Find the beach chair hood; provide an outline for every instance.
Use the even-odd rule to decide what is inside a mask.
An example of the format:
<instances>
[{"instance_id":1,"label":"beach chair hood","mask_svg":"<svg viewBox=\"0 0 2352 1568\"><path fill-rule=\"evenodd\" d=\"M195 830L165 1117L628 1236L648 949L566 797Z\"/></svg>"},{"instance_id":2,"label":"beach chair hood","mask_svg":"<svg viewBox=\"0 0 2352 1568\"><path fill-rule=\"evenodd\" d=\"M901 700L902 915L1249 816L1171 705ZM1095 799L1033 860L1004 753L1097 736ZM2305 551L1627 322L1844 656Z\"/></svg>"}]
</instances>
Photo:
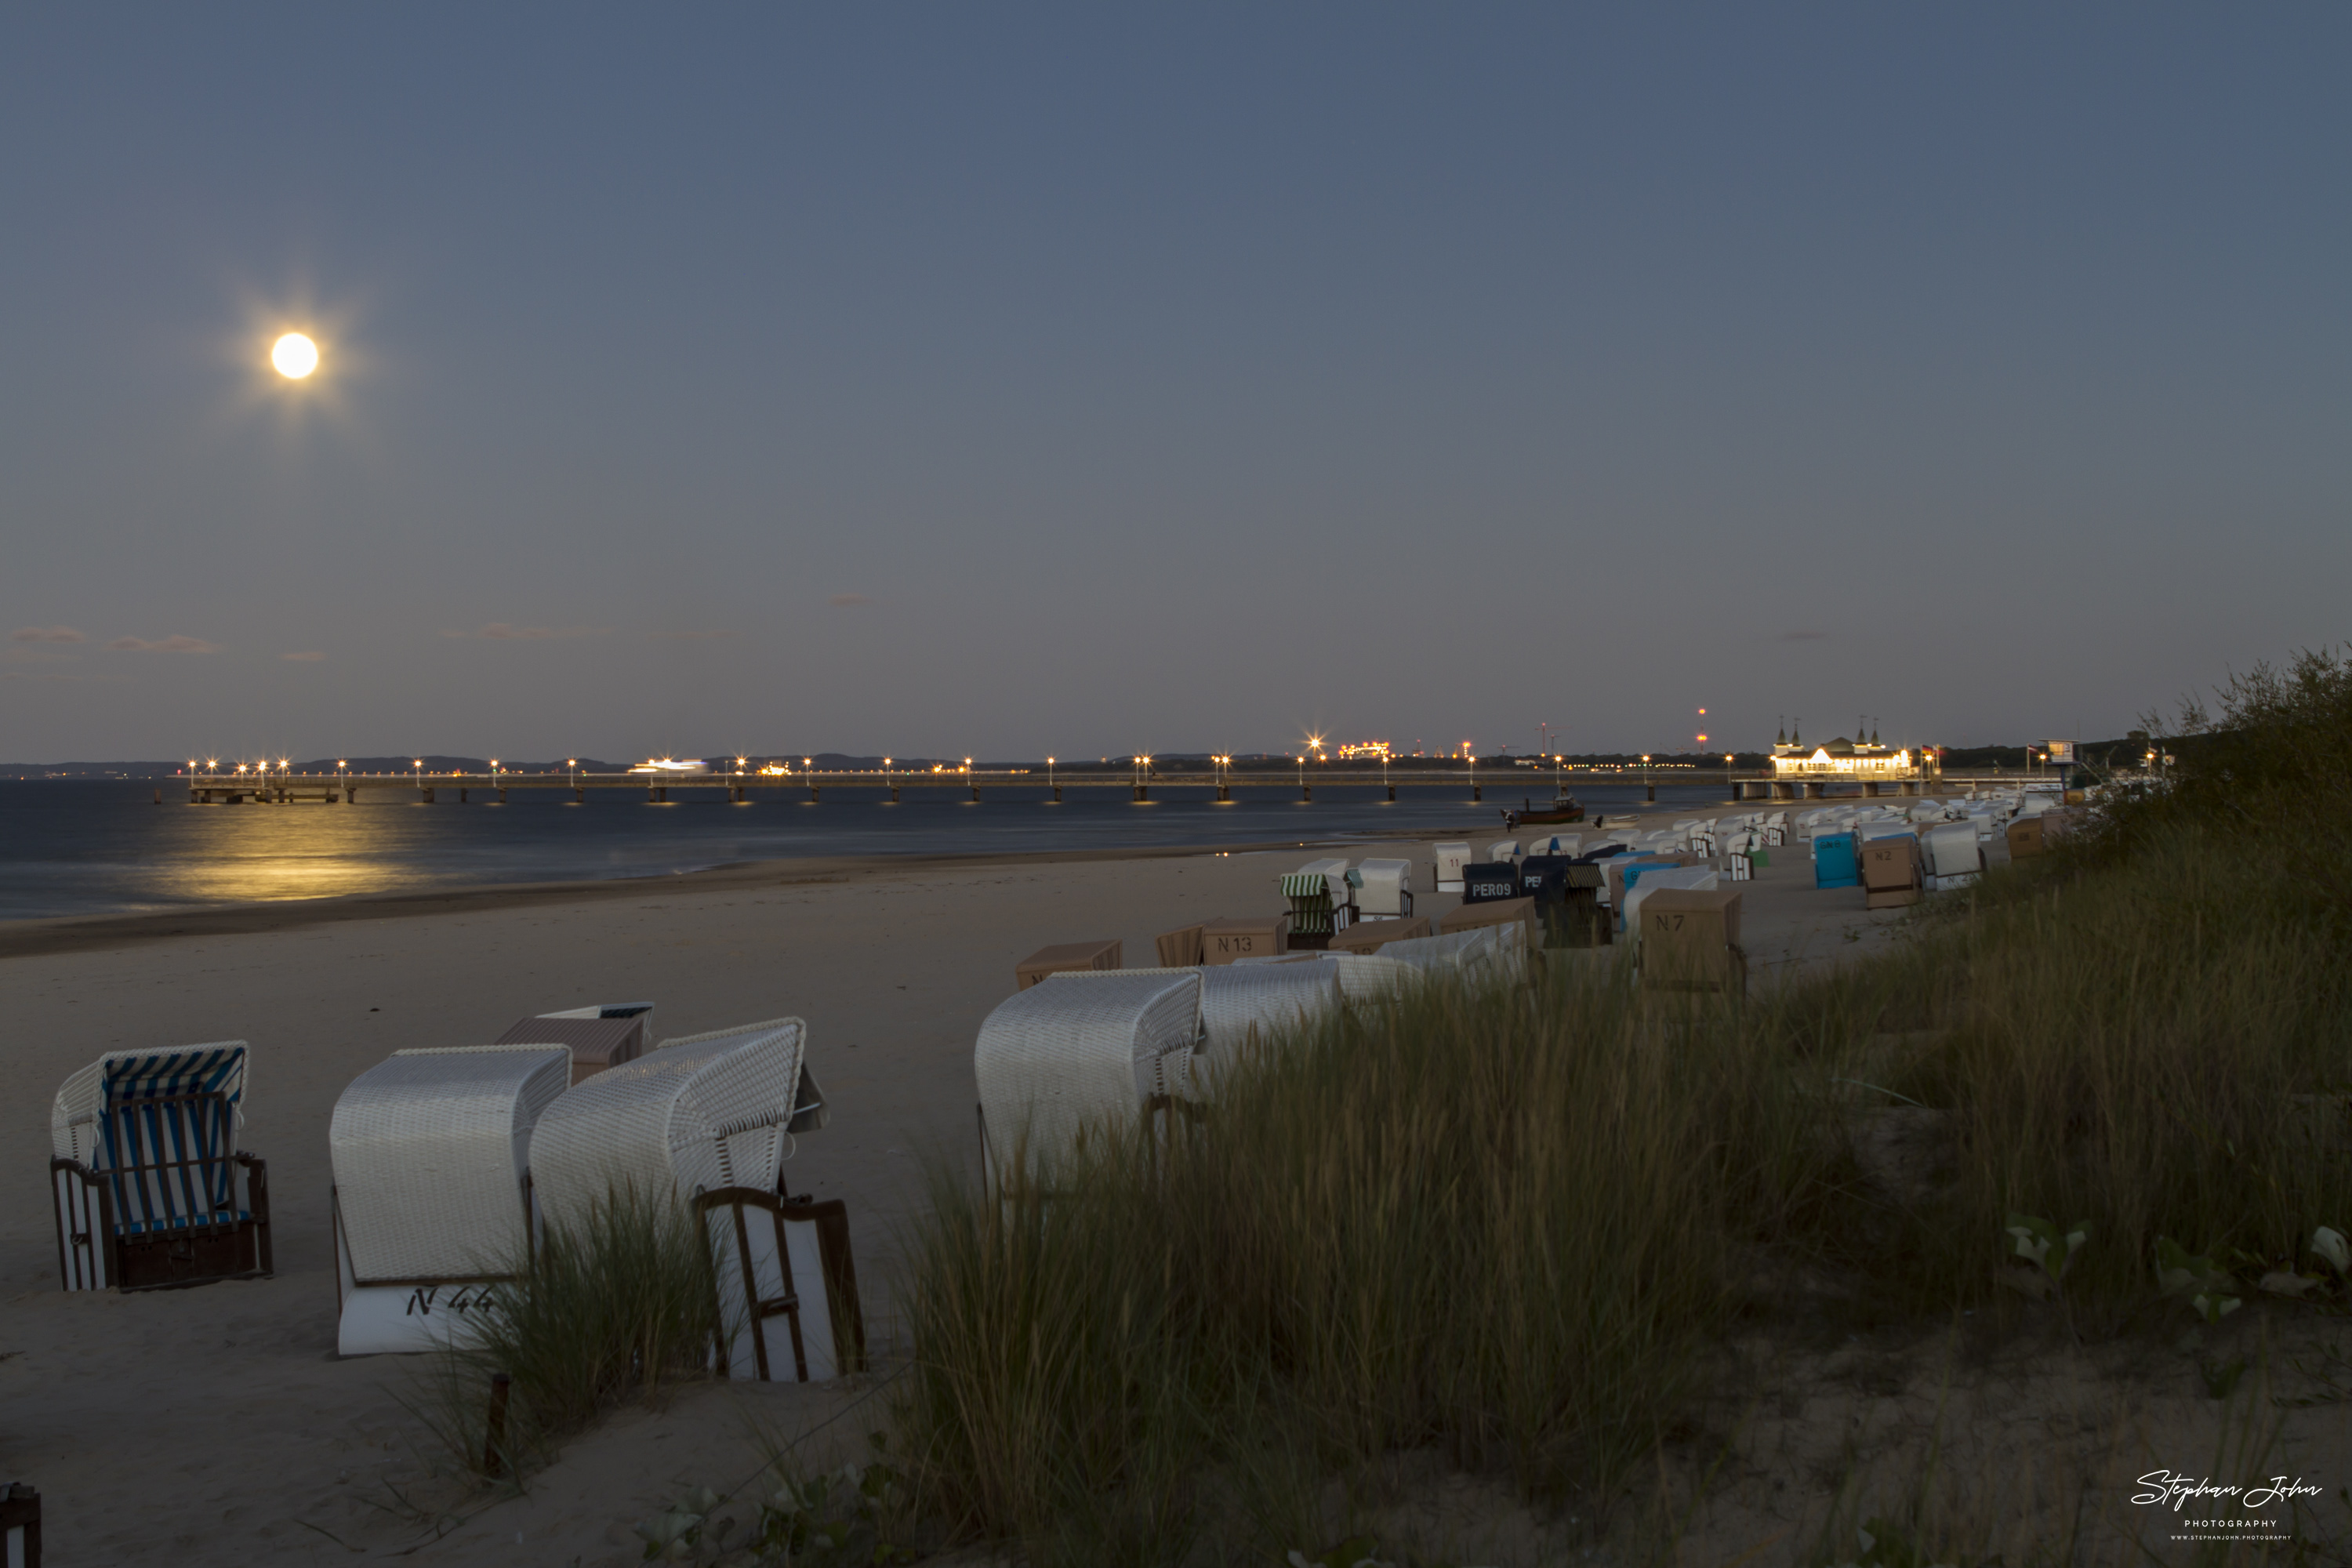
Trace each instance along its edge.
<instances>
[{"instance_id":1,"label":"beach chair hood","mask_svg":"<svg viewBox=\"0 0 2352 1568\"><path fill-rule=\"evenodd\" d=\"M791 1016L666 1042L658 1049L590 1078L557 1100L540 1123L531 1155L536 1190L548 1223L575 1225L615 1192L632 1189L646 1197L691 1199L703 1193L735 1187L773 1192L786 1152L804 1054L805 1024Z\"/></svg>"},{"instance_id":2,"label":"beach chair hood","mask_svg":"<svg viewBox=\"0 0 2352 1568\"><path fill-rule=\"evenodd\" d=\"M571 1059L567 1047L541 1044L420 1048L400 1051L352 1081L336 1103L329 1131L336 1198L354 1277L360 1283L456 1279L499 1274L528 1254L530 1239L526 1184L535 1125L570 1081Z\"/></svg>"},{"instance_id":3,"label":"beach chair hood","mask_svg":"<svg viewBox=\"0 0 2352 1568\"><path fill-rule=\"evenodd\" d=\"M244 1125L242 1103L248 1072L247 1043L240 1040L194 1045L167 1050L110 1053L69 1076L54 1098L51 1120L53 1155L96 1168L102 1145L102 1131L110 1106L121 1107L134 1101L203 1093L221 1093L231 1108L234 1128Z\"/></svg>"}]
</instances>

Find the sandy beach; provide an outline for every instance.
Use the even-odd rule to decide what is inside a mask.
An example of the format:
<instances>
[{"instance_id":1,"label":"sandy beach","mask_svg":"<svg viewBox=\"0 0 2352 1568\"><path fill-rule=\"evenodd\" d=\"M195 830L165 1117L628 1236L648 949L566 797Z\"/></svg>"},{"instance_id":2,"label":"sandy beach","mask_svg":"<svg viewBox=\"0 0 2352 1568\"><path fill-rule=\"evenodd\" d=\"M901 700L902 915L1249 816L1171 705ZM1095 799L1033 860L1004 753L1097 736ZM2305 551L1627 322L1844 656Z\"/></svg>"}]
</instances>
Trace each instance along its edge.
<instances>
[{"instance_id":1,"label":"sandy beach","mask_svg":"<svg viewBox=\"0 0 2352 1568\"><path fill-rule=\"evenodd\" d=\"M753 1428L811 1438L809 1457L860 1446L878 1388L906 1351L889 1310L893 1229L916 1204L922 1160L974 1161L972 1040L1024 955L1046 942L1118 937L1129 966L1152 963L1155 933L1204 918L1277 908L1276 877L1318 853L1410 855L1420 912L1444 912L1456 899L1433 891L1430 843L985 860L792 862L643 882L479 891L373 904L264 905L184 915L17 924L0 929L0 992L8 997L24 1091L0 1121L10 1202L0 1235L0 1470L41 1489L51 1563L320 1562L404 1552L421 1563L633 1563L639 1553L629 1528L685 1486L736 1487L764 1462ZM789 1186L848 1203L878 1367L874 1374L829 1387L714 1385L688 1391L659 1412L625 1412L576 1442L520 1497L454 1517L464 1489L399 1400L407 1366L391 1358L338 1359L329 1228L327 1121L344 1085L397 1047L484 1043L527 1013L616 1000L653 1000L661 1037L790 1014L809 1024L808 1062L832 1103L831 1127L799 1142ZM68 1073L108 1050L232 1038L253 1048L245 1146L269 1162L277 1277L134 1296L62 1293L46 1180L50 1094ZM1902 911L1864 911L1859 889L1814 890L1802 847L1790 846L1747 888L1747 944L1757 973L1874 948Z\"/></svg>"}]
</instances>

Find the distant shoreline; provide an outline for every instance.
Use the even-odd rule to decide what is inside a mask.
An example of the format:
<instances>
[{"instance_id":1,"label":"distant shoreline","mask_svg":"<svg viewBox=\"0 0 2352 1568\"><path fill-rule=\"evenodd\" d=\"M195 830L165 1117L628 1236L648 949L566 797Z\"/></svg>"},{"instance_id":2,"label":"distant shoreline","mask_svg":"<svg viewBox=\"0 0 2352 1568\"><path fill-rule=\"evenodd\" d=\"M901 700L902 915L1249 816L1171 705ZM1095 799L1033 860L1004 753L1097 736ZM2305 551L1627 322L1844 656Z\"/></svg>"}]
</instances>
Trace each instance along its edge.
<instances>
[{"instance_id":1,"label":"distant shoreline","mask_svg":"<svg viewBox=\"0 0 2352 1568\"><path fill-rule=\"evenodd\" d=\"M197 906L180 910L0 921L0 959L41 956L133 946L175 939L263 933L359 921L415 918L638 897L652 893L701 893L858 880L922 868L1065 864L1275 852L1312 845L1426 839L1450 833L1475 835L1495 827L1488 823L1445 829L1386 830L1236 843L967 853L928 852L797 858L737 862L685 872L523 883L488 883L399 892Z\"/></svg>"}]
</instances>

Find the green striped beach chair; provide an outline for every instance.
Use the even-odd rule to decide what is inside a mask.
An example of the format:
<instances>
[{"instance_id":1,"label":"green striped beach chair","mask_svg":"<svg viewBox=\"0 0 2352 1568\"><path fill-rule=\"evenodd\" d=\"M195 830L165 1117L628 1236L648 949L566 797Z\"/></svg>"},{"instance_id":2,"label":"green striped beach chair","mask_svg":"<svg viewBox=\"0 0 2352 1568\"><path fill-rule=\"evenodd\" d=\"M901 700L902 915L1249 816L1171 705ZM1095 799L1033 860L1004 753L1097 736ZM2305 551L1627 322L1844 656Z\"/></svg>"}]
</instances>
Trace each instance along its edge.
<instances>
[{"instance_id":1,"label":"green striped beach chair","mask_svg":"<svg viewBox=\"0 0 2352 1568\"><path fill-rule=\"evenodd\" d=\"M1349 900L1346 879L1347 862L1341 858L1319 859L1281 878L1281 891L1291 906L1290 945L1320 945L1339 931L1347 929Z\"/></svg>"},{"instance_id":2,"label":"green striped beach chair","mask_svg":"<svg viewBox=\"0 0 2352 1568\"><path fill-rule=\"evenodd\" d=\"M158 1051L110 1053L69 1077L53 1100L51 1180L62 1285L67 1290L153 1289L267 1276L273 1272L265 1161L235 1148L247 1080L247 1043L232 1040Z\"/></svg>"}]
</instances>

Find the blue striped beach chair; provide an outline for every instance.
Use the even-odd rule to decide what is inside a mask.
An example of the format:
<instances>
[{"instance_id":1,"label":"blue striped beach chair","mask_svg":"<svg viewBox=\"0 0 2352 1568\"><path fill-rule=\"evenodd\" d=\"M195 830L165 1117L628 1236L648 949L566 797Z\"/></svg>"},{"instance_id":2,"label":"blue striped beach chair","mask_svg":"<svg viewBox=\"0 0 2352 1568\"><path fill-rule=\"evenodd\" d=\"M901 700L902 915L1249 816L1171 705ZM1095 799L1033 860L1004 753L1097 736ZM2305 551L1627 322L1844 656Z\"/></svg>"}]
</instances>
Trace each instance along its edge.
<instances>
[{"instance_id":1,"label":"blue striped beach chair","mask_svg":"<svg viewBox=\"0 0 2352 1568\"><path fill-rule=\"evenodd\" d=\"M149 1289L272 1274L266 1162L235 1147L247 1083L247 1046L234 1040L156 1051L111 1053L70 1077L53 1101L51 1175L62 1284L66 1289Z\"/></svg>"}]
</instances>

